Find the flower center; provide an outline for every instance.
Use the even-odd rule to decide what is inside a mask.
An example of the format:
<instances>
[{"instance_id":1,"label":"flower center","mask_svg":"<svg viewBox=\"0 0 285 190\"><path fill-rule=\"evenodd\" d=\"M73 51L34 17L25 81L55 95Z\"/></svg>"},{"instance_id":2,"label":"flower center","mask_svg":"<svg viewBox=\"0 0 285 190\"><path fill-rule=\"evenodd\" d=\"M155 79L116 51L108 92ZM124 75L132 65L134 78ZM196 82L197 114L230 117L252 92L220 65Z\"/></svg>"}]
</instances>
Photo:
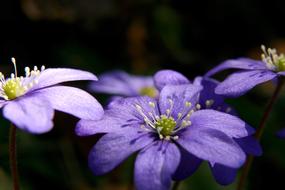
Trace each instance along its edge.
<instances>
[{"instance_id":1,"label":"flower center","mask_svg":"<svg viewBox=\"0 0 285 190\"><path fill-rule=\"evenodd\" d=\"M38 82L36 78L39 76L40 72L36 66L34 68L31 72L29 67L26 67L25 70L26 74L24 78L23 76L18 77L17 74L16 62L14 58L12 58L12 62L14 66L15 71L15 75L14 73L12 73L10 78L6 79L4 75L0 72L0 97L4 98L6 100L12 100L18 97L23 95ZM46 67L42 66L41 70L44 70L45 68Z\"/></svg>"},{"instance_id":2,"label":"flower center","mask_svg":"<svg viewBox=\"0 0 285 190\"><path fill-rule=\"evenodd\" d=\"M16 78L11 78L6 81L3 85L2 87L3 91L6 96L5 100L6 99L10 99L8 100L14 99L22 95L26 92L26 88L22 86L21 81L22 80L18 77Z\"/></svg>"},{"instance_id":3,"label":"flower center","mask_svg":"<svg viewBox=\"0 0 285 190\"><path fill-rule=\"evenodd\" d=\"M157 130L159 130L162 135L165 136L170 136L176 125L177 124L173 117L168 117L165 115L161 115L159 119L155 122L155 126Z\"/></svg>"},{"instance_id":4,"label":"flower center","mask_svg":"<svg viewBox=\"0 0 285 190\"><path fill-rule=\"evenodd\" d=\"M279 71L285 71L285 58L284 54L278 54L276 49L270 49L272 48L265 49L267 48L263 45L262 44L261 48L263 52L261 56L263 62L265 62L268 69L273 70L278 72Z\"/></svg>"},{"instance_id":5,"label":"flower center","mask_svg":"<svg viewBox=\"0 0 285 190\"><path fill-rule=\"evenodd\" d=\"M186 101L183 108L183 105L181 109L174 118L173 113L174 104L173 100L169 99L169 105L170 105L168 109L166 109L165 114L156 114L159 112L156 108L156 103L154 102L149 102L149 105L151 109L149 112L146 112L144 108L143 108L138 104L134 105L139 114L143 117L144 123L141 127L143 129L148 130L146 131L157 133L160 139L170 140L171 139L175 140L179 138L177 134L177 132L191 125L190 116L191 118L192 113L201 108L201 104L197 104L194 109L191 103Z\"/></svg>"},{"instance_id":6,"label":"flower center","mask_svg":"<svg viewBox=\"0 0 285 190\"><path fill-rule=\"evenodd\" d=\"M146 96L153 97L153 98L157 96L157 90L153 87L143 87L142 89L141 87L139 94L140 92L140 95Z\"/></svg>"}]
</instances>

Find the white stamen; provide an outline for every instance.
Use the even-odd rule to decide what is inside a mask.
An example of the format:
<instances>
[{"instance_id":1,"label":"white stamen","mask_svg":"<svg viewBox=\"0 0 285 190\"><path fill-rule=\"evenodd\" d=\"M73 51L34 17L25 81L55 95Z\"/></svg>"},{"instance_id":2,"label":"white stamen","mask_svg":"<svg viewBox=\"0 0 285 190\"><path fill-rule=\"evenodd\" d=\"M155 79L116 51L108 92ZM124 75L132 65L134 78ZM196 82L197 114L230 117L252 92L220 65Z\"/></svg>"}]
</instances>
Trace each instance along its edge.
<instances>
[{"instance_id":1,"label":"white stamen","mask_svg":"<svg viewBox=\"0 0 285 190\"><path fill-rule=\"evenodd\" d=\"M199 109L197 110L201 109L201 105L200 104L196 104L196 109Z\"/></svg>"},{"instance_id":2,"label":"white stamen","mask_svg":"<svg viewBox=\"0 0 285 190\"><path fill-rule=\"evenodd\" d=\"M214 104L214 100L210 99L211 100L206 100L206 102L205 103L207 108L209 108Z\"/></svg>"},{"instance_id":3,"label":"white stamen","mask_svg":"<svg viewBox=\"0 0 285 190\"><path fill-rule=\"evenodd\" d=\"M13 56L11 59L11 60L14 66L14 69L16 77L17 77L17 73L16 60Z\"/></svg>"}]
</instances>

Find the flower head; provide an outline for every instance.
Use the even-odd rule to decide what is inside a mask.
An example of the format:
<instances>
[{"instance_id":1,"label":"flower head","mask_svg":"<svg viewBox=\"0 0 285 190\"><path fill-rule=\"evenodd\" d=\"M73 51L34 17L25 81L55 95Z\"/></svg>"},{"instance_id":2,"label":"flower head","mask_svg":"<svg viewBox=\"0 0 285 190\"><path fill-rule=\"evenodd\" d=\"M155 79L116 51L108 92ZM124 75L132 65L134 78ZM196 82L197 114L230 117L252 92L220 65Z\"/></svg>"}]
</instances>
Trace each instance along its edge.
<instances>
[{"instance_id":1,"label":"flower head","mask_svg":"<svg viewBox=\"0 0 285 190\"><path fill-rule=\"evenodd\" d=\"M233 115L237 115L235 109L225 103L225 96L221 95L215 93L215 89L219 84L219 82L213 79L205 77L196 77L193 82L193 85L203 88L200 92L199 99L199 106L200 110L209 109L215 110ZM182 180L188 177L193 174L201 163L201 160L185 151L181 151L181 160L177 170L175 180ZM238 169L226 166L220 163L212 165L210 163L210 167L214 177L219 184L226 185L232 183L235 179ZM181 74L174 71L164 70L159 72L155 75L154 79L156 83L161 84L162 88L168 84L172 84L181 85L190 84L190 81L185 80L185 77ZM239 138L236 137L232 139L242 148L245 153L257 156L260 156L262 153L261 147L256 139L251 135ZM164 80L167 76L173 76L166 81ZM248 128L249 134L253 133L252 129Z\"/></svg>"},{"instance_id":2,"label":"flower head","mask_svg":"<svg viewBox=\"0 0 285 190\"><path fill-rule=\"evenodd\" d=\"M152 97L156 97L158 94L158 92L154 85L152 77L144 76L140 76L130 75L127 73L123 71L113 71L100 75L102 76L99 76L100 81L92 82L90 86L90 89L95 92L108 93L108 94L117 95L125 97L130 97L144 95Z\"/></svg>"},{"instance_id":3,"label":"flower head","mask_svg":"<svg viewBox=\"0 0 285 190\"><path fill-rule=\"evenodd\" d=\"M3 115L19 128L32 133L43 133L49 131L54 126L52 121L54 113L54 109L68 113L80 118L91 119L100 119L103 114L103 108L91 95L77 88L56 85L63 82L79 80L97 80L96 76L88 72L72 69L65 69L61 68L53 69L46 69L43 65L40 70L35 66L33 70L28 67L25 68L25 76L19 76L18 77L15 58L11 58L15 68L15 73L12 73L10 78L5 78L1 72L0 75L0 108L3 108Z\"/></svg>"},{"instance_id":4,"label":"flower head","mask_svg":"<svg viewBox=\"0 0 285 190\"><path fill-rule=\"evenodd\" d=\"M213 166L220 164L233 168L238 168L245 162L245 153L234 138L242 138L252 134L254 130L237 117L224 113L209 109L201 110L201 106L198 101L201 87L189 84L182 85L165 85L161 90L158 98L154 99L146 96L142 97L123 98L110 105L101 120L95 121L81 120L77 125L76 131L79 136L93 135L97 133L107 133L97 143L90 152L89 159L89 164L95 175L100 175L109 172L134 152L139 151L135 165L135 183L138 190L142 189L146 190L151 189L169 189L172 179L178 179L184 176L183 172L189 174L189 170L193 173L197 168L202 160L206 160ZM191 162L186 171L181 169L181 163L186 160Z\"/></svg>"},{"instance_id":5,"label":"flower head","mask_svg":"<svg viewBox=\"0 0 285 190\"><path fill-rule=\"evenodd\" d=\"M233 97L237 97L242 95L257 85L265 82L273 80L277 80L285 75L285 58L283 54L278 54L276 50L271 48L266 49L265 46L261 46L263 52L261 56L262 61L253 60L251 59L243 58L232 60L228 60L222 63L208 72L205 76L209 77L221 71L228 69L239 69L239 71L234 73L229 76L221 83L217 87L215 91L218 94L220 94Z\"/></svg>"}]
</instances>

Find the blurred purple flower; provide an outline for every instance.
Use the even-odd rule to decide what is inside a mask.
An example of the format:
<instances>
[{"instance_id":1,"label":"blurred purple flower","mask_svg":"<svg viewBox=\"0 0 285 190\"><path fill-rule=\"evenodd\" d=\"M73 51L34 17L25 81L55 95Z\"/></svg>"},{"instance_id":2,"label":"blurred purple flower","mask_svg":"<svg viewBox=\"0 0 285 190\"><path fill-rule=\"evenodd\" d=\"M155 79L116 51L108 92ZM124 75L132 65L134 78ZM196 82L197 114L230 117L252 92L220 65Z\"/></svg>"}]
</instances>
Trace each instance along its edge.
<instances>
[{"instance_id":1,"label":"blurred purple flower","mask_svg":"<svg viewBox=\"0 0 285 190\"><path fill-rule=\"evenodd\" d=\"M125 97L132 97L136 96L145 95L152 97L156 97L158 94L157 95L157 90L154 86L153 78L152 77L144 76L140 76L130 75L127 73L123 71L113 71L105 73L99 76L99 81L93 82L91 83L90 88L91 90L95 92L106 93L114 95L117 95Z\"/></svg>"},{"instance_id":2,"label":"blurred purple flower","mask_svg":"<svg viewBox=\"0 0 285 190\"><path fill-rule=\"evenodd\" d=\"M86 92L77 88L64 86L54 86L60 83L64 82L80 80L97 80L96 76L88 72L72 69L59 68L51 69L45 69L43 65L40 72L36 66L31 72L27 66L25 69L26 77L18 77L16 69L15 60L12 58L15 68L15 74L12 74L10 78L5 79L4 75L0 72L0 108L3 108L3 114L5 118L9 120L19 128L28 132L38 134L47 132L51 130L53 126L52 120L54 115L54 109L65 112L83 119L100 119L103 115L103 109L96 99Z\"/></svg>"},{"instance_id":3,"label":"blurred purple flower","mask_svg":"<svg viewBox=\"0 0 285 190\"><path fill-rule=\"evenodd\" d=\"M204 77L196 77L193 82L194 86L199 86L203 88L200 92L199 101L200 109L213 109L219 111L228 113L232 115L237 115L234 109L225 103L225 97L221 95L215 94L215 89L219 83L219 82L213 79ZM193 155L189 155L185 150L182 154L181 161L176 173L181 174L176 176L175 180L182 180L188 177L194 173L202 161ZM157 73L154 78L155 82L162 87L168 84L172 84L181 85L190 84L190 81L185 80L185 76L175 71L167 70L162 70ZM237 168L228 167L220 163L213 165L210 164L211 170L216 180L220 184L225 185L229 184L233 182L236 176L237 172ZM252 135L240 138L235 137L233 139L242 149L245 153L257 156L259 156L263 153L261 147L256 139ZM165 82L164 78L171 75L173 77L166 82Z\"/></svg>"},{"instance_id":4,"label":"blurred purple flower","mask_svg":"<svg viewBox=\"0 0 285 190\"><path fill-rule=\"evenodd\" d=\"M202 87L189 84L184 85L167 85L162 88L159 97L156 99L145 96L143 97L123 98L109 106L101 120L96 121L80 120L76 128L76 133L80 136L84 136L93 135L99 133L107 133L97 143L92 149L89 155L89 165L95 175L105 174L113 169L134 152L139 151L135 164L135 183L138 190L160 190L169 189L171 184L171 179L179 179L184 176L186 171L180 168L182 162L192 163L187 166L187 176L189 176L189 171L193 173L200 164L202 160L208 161L213 168L220 164L232 168L238 168L244 163L246 156L244 152L234 138L242 138L247 137L255 131L236 116L209 109L205 110L198 110L202 107L198 102L199 94ZM163 82L157 81L159 85ZM175 83L178 81L170 80Z\"/></svg>"},{"instance_id":5,"label":"blurred purple flower","mask_svg":"<svg viewBox=\"0 0 285 190\"><path fill-rule=\"evenodd\" d=\"M278 80L279 77L285 76L285 58L283 54L278 55L275 49L271 49L269 48L266 50L265 46L261 46L264 53L262 55L262 61L253 60L251 59L243 58L232 60L228 60L222 63L208 72L205 76L209 77L221 71L228 69L240 69L240 71L234 73L229 76L221 83L217 87L215 91L217 94L221 94L232 97L237 97L242 95L257 85L269 81L274 80Z\"/></svg>"}]
</instances>

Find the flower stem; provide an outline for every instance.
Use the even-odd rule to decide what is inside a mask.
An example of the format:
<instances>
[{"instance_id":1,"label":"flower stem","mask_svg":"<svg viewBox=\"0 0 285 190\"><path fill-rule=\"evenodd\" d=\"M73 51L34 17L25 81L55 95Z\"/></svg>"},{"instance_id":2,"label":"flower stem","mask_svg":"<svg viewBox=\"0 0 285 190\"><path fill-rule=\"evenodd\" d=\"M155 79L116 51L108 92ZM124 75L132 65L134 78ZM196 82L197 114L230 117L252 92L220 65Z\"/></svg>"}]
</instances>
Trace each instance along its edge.
<instances>
[{"instance_id":1,"label":"flower stem","mask_svg":"<svg viewBox=\"0 0 285 190\"><path fill-rule=\"evenodd\" d=\"M20 189L19 184L18 171L17 166L16 149L16 127L12 124L11 123L9 138L9 149L10 165L11 173L13 181L13 187L14 190L18 190Z\"/></svg>"},{"instance_id":2,"label":"flower stem","mask_svg":"<svg viewBox=\"0 0 285 190\"><path fill-rule=\"evenodd\" d=\"M180 181L175 181L173 186L172 189L173 190L178 190L179 184L180 186Z\"/></svg>"},{"instance_id":3,"label":"flower stem","mask_svg":"<svg viewBox=\"0 0 285 190\"><path fill-rule=\"evenodd\" d=\"M284 82L284 80L280 79L276 87L274 92L267 105L264 112L259 125L255 134L255 138L259 141L261 138L264 131L265 125L269 117L272 110L273 106L276 101L279 94L283 86ZM237 190L241 190L244 188L246 180L247 177L253 161L254 157L250 155L248 157L244 166L238 183Z\"/></svg>"}]
</instances>

